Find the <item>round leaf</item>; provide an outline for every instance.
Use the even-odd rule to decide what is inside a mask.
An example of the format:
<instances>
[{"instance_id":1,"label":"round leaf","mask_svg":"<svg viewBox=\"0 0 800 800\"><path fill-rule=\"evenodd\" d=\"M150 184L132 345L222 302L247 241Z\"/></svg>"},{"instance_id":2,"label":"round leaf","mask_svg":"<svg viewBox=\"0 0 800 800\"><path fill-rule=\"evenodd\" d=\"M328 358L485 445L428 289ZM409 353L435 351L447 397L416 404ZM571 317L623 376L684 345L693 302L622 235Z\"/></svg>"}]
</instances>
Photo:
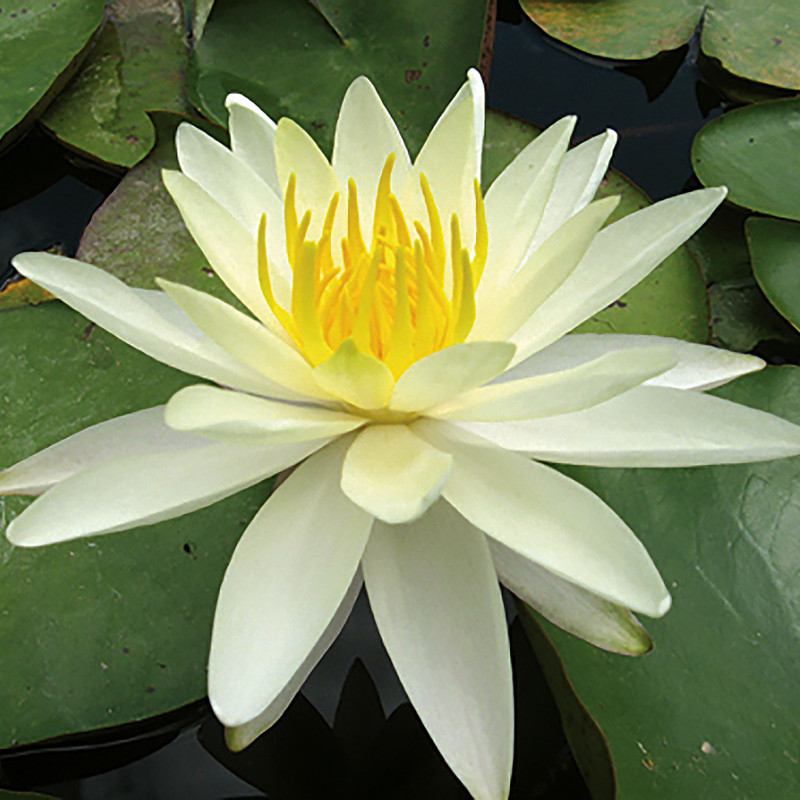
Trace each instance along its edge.
<instances>
[{"instance_id":1,"label":"round leaf","mask_svg":"<svg viewBox=\"0 0 800 800\"><path fill-rule=\"evenodd\" d=\"M487 0L464 0L458 3L432 3L428 0L408 0L402 3L366 3L355 0L320 0L311 3L292 0L227 0L214 5L187 72L187 91L192 102L213 120L224 124L228 117L223 104L227 93L240 92L255 102L275 119L288 115L312 133L322 146L331 146L338 107L349 83L363 73L373 80L411 148L419 147L432 124L465 78L466 69L479 63Z\"/></svg>"},{"instance_id":2,"label":"round leaf","mask_svg":"<svg viewBox=\"0 0 800 800\"><path fill-rule=\"evenodd\" d=\"M642 538L675 599L669 615L647 624L657 644L652 654L634 661L595 649L545 623L546 629L562 656L574 688L608 738L614 755L621 800L690 798L787 798L795 796L799 772L794 754L800 745L800 698L796 691L800 661L800 599L797 487L800 483L800 458L756 464L669 470L621 470L570 468L568 472L606 500ZM747 376L714 393L800 422L800 368L782 367Z\"/></svg>"},{"instance_id":3,"label":"round leaf","mask_svg":"<svg viewBox=\"0 0 800 800\"><path fill-rule=\"evenodd\" d=\"M35 118L74 72L80 62L90 38L103 20L104 0L23 0L13 0L0 8L0 145L7 143L10 132L26 118Z\"/></svg>"},{"instance_id":4,"label":"round leaf","mask_svg":"<svg viewBox=\"0 0 800 800\"><path fill-rule=\"evenodd\" d=\"M48 109L42 119L43 124L63 143L107 163L127 167L134 166L152 147L156 138L153 127L145 112L159 109L177 111L186 110L183 95L183 74L187 53L182 9L178 0L166 0L154 5L152 0L118 0L109 4L107 21L89 56L67 88Z\"/></svg>"},{"instance_id":5,"label":"round leaf","mask_svg":"<svg viewBox=\"0 0 800 800\"><path fill-rule=\"evenodd\" d=\"M151 153L127 174L94 216L85 230L77 255L79 259L103 268L130 285L150 289L157 289L154 278L162 277L209 292L229 302L236 303L232 295L215 275L185 226L178 210L163 184L160 173L163 168L178 169L175 151L175 133L177 126L188 119L178 114L157 113L152 116L157 135L157 144ZM221 129L191 118L193 123L220 137L226 133Z\"/></svg>"},{"instance_id":6,"label":"round leaf","mask_svg":"<svg viewBox=\"0 0 800 800\"><path fill-rule=\"evenodd\" d=\"M753 217L746 224L746 232L756 279L767 297L777 310L797 328L800 329L800 223L787 221Z\"/></svg>"},{"instance_id":7,"label":"round leaf","mask_svg":"<svg viewBox=\"0 0 800 800\"><path fill-rule=\"evenodd\" d=\"M205 696L205 669L214 607L222 575L236 540L267 494L261 485L204 510L155 526L38 549L13 548L3 537L0 542L0 638L6 645L0 649L0 749L59 735L126 723L174 709ZM164 367L131 349L57 302L0 313L0 348L3 364L3 393L0 399L0 465L5 467L62 438L101 420L166 401L170 393L195 379ZM30 498L0 497L0 518L2 529L30 502Z\"/></svg>"},{"instance_id":8,"label":"round leaf","mask_svg":"<svg viewBox=\"0 0 800 800\"><path fill-rule=\"evenodd\" d=\"M707 124L696 137L692 151L693 164L698 177L707 186L727 185L729 189L729 200L741 206L772 215L800 220L800 99L785 99L756 104L731 111Z\"/></svg>"},{"instance_id":9,"label":"round leaf","mask_svg":"<svg viewBox=\"0 0 800 800\"><path fill-rule=\"evenodd\" d=\"M750 353L761 341L770 340L790 343L798 340L798 335L772 307L757 284L751 268L750 257L744 231L745 212L727 203L718 209L711 218L688 242L689 250L697 260L706 280L711 312L712 342L728 349Z\"/></svg>"},{"instance_id":10,"label":"round leaf","mask_svg":"<svg viewBox=\"0 0 800 800\"><path fill-rule=\"evenodd\" d=\"M727 70L753 80L789 88L800 88L800 8L794 0L779 0L766 4L753 3L749 0L605 0L601 2L576 2L569 0L520 0L524 11L550 35L586 52L617 59L640 59L650 57L664 50L674 49L690 40L697 26L701 26L701 47L707 55L719 59Z\"/></svg>"}]
</instances>

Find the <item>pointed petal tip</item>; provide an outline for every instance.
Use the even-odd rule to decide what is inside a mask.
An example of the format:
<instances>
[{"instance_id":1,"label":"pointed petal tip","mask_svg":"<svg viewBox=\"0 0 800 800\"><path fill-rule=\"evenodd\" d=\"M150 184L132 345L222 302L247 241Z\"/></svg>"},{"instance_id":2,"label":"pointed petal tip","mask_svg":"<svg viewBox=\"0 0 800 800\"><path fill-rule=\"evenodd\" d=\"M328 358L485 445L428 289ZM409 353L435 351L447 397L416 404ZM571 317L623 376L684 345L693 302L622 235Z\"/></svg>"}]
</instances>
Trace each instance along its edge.
<instances>
[{"instance_id":1,"label":"pointed petal tip","mask_svg":"<svg viewBox=\"0 0 800 800\"><path fill-rule=\"evenodd\" d=\"M652 614L654 618L658 618L662 617L671 609L672 603L672 596L667 592L656 607L656 613Z\"/></svg>"},{"instance_id":2,"label":"pointed petal tip","mask_svg":"<svg viewBox=\"0 0 800 800\"><path fill-rule=\"evenodd\" d=\"M9 543L16 547L29 548L33 548L41 546L49 543L46 541L37 541L35 536L26 535L23 527L22 537L19 535L17 521L16 519L10 522L6 528L5 535Z\"/></svg>"},{"instance_id":3,"label":"pointed petal tip","mask_svg":"<svg viewBox=\"0 0 800 800\"><path fill-rule=\"evenodd\" d=\"M227 94L224 102L226 109L230 111L231 108L236 105L244 106L250 108L257 107L256 104L244 95L236 92L234 92Z\"/></svg>"},{"instance_id":4,"label":"pointed petal tip","mask_svg":"<svg viewBox=\"0 0 800 800\"><path fill-rule=\"evenodd\" d=\"M224 735L226 747L232 752L237 753L242 751L255 741L257 737L250 734L245 730L244 726L238 726L234 727L225 727Z\"/></svg>"}]
</instances>

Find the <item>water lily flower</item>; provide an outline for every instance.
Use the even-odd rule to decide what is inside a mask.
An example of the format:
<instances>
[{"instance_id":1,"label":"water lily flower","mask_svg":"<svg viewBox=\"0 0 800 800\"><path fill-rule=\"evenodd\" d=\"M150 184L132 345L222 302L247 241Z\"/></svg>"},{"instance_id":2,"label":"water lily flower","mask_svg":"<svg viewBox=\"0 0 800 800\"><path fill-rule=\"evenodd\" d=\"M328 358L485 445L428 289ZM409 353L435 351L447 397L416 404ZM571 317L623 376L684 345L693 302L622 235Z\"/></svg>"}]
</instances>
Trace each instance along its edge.
<instances>
[{"instance_id":1,"label":"water lily flower","mask_svg":"<svg viewBox=\"0 0 800 800\"><path fill-rule=\"evenodd\" d=\"M41 252L16 256L15 268L102 327L157 360L209 381L181 389L166 404L93 425L8 469L0 477L2 492L42 495L9 524L7 536L16 545L35 546L150 524L204 507L298 463L249 524L233 554L219 594L209 660L209 696L234 748L244 747L277 719L342 627L363 582L383 641L409 697L448 764L476 799L499 800L508 796L513 744L512 686L505 616L497 578L555 623L600 646L624 652L645 651L648 641L631 611L657 617L669 610L670 595L644 547L621 519L592 492L542 462L620 467L685 466L778 458L800 453L800 426L703 392L764 365L759 359L657 336L575 335L569 331L634 286L701 225L725 196L722 188L675 196L606 225L617 199L592 200L607 167L616 137L609 131L567 151L575 118L557 121L516 156L483 196L480 185L485 98L480 77L472 70L413 161L395 124L366 77L354 81L343 98L330 162L306 132L288 118L275 123L243 96L229 95L231 149L186 123L177 130L178 171L165 171L164 182L212 267L250 314L195 289L161 279L160 290L133 289L91 265Z\"/></svg>"}]
</instances>

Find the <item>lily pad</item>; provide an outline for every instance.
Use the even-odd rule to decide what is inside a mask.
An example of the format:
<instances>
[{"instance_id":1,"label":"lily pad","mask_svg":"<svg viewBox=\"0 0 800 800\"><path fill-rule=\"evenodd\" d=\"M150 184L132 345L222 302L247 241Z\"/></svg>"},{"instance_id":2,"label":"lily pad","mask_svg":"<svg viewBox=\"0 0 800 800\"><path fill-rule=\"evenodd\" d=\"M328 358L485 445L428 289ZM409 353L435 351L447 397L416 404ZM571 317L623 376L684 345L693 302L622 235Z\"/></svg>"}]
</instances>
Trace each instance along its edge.
<instances>
[{"instance_id":1,"label":"lily pad","mask_svg":"<svg viewBox=\"0 0 800 800\"><path fill-rule=\"evenodd\" d=\"M463 82L468 68L479 63L487 6L487 0L464 0L458 3L432 3L428 0L407 0L401 3L365 3L360 0L259 0L228 0L214 4L187 70L187 92L192 103L211 119L224 124L227 118L223 101L229 92L240 92L255 102L274 118L290 116L313 134L321 146L330 148L338 108L349 82L363 73L373 80L411 148L418 148L441 110Z\"/></svg>"},{"instance_id":2,"label":"lily pad","mask_svg":"<svg viewBox=\"0 0 800 800\"><path fill-rule=\"evenodd\" d=\"M6 145L14 136L16 127L38 116L79 66L91 37L103 20L104 0L23 0L13 0L0 8L0 146Z\"/></svg>"},{"instance_id":3,"label":"lily pad","mask_svg":"<svg viewBox=\"0 0 800 800\"><path fill-rule=\"evenodd\" d=\"M606 653L543 623L561 655L574 688L608 738L615 761L620 800L706 798L794 798L799 784L800 697L795 690L800 672L800 543L798 539L800 458L759 464L666 470L624 470L569 468L567 472L604 498L641 536L674 596L673 610L647 625L656 642L655 652L636 661ZM776 367L741 379L714 393L800 422L800 368Z\"/></svg>"},{"instance_id":4,"label":"lily pad","mask_svg":"<svg viewBox=\"0 0 800 800\"><path fill-rule=\"evenodd\" d=\"M64 144L106 163L130 168L147 154L155 142L155 132L146 112L152 110L187 111L183 96L183 74L188 53L183 13L179 0L117 0L108 4L108 20L90 54L77 75L42 117L42 123Z\"/></svg>"},{"instance_id":5,"label":"lily pad","mask_svg":"<svg viewBox=\"0 0 800 800\"><path fill-rule=\"evenodd\" d=\"M205 669L212 617L219 585L235 542L268 492L263 484L209 508L159 525L37 549L15 548L0 538L0 640L7 644L0 649L0 749L61 735L131 722L182 706L205 696ZM57 302L0 313L0 349L3 365L3 394L0 398L0 465L6 466L88 425L160 402L194 379L158 364L123 344ZM8 523L31 501L23 497L0 498L0 529Z\"/></svg>"},{"instance_id":6,"label":"lily pad","mask_svg":"<svg viewBox=\"0 0 800 800\"><path fill-rule=\"evenodd\" d=\"M615 59L643 59L662 51L674 49L690 40L697 26L701 27L700 39L703 52L710 57L718 59L726 69L735 74L756 81L792 89L800 89L800 6L793 0L777 0L763 5L749 0L604 0L600 2L576 2L572 0L520 0L523 11L550 35L586 52Z\"/></svg>"},{"instance_id":7,"label":"lily pad","mask_svg":"<svg viewBox=\"0 0 800 800\"><path fill-rule=\"evenodd\" d=\"M711 218L688 242L689 249L699 263L705 278L711 310L712 343L740 352L751 352L761 341L797 342L798 334L774 309L757 283L751 265L744 229L747 212L727 204L718 209Z\"/></svg>"},{"instance_id":8,"label":"lily pad","mask_svg":"<svg viewBox=\"0 0 800 800\"><path fill-rule=\"evenodd\" d=\"M176 169L175 132L179 124L188 120L220 138L226 135L224 130L206 122L160 111L152 116L158 142L150 155L128 173L93 217L85 231L77 253L78 258L105 269L128 284L142 288L156 289L154 279L159 276L204 290L234 304L236 300L210 268L207 261L187 230L173 201L164 186L161 177L162 168Z\"/></svg>"},{"instance_id":9,"label":"lily pad","mask_svg":"<svg viewBox=\"0 0 800 800\"><path fill-rule=\"evenodd\" d=\"M753 217L746 224L747 238L751 253L754 274L766 296L779 312L797 328L800 329L800 224L790 221Z\"/></svg>"},{"instance_id":10,"label":"lily pad","mask_svg":"<svg viewBox=\"0 0 800 800\"><path fill-rule=\"evenodd\" d=\"M685 247L680 247L643 281L607 308L592 317L575 330L584 333L648 333L700 342L708 341L709 323L708 301L702 274L696 262ZM487 115L484 169L484 179L487 186L514 155L541 131L536 126L491 110ZM612 169L600 186L597 197L620 195L622 200L608 222L614 221L650 204L646 195L628 179Z\"/></svg>"},{"instance_id":11,"label":"lily pad","mask_svg":"<svg viewBox=\"0 0 800 800\"><path fill-rule=\"evenodd\" d=\"M725 185L729 187L729 200L741 206L764 213L800 221L800 98L769 101L740 108L727 113L707 124L698 134L693 145L692 160L697 176L706 186Z\"/></svg>"}]
</instances>

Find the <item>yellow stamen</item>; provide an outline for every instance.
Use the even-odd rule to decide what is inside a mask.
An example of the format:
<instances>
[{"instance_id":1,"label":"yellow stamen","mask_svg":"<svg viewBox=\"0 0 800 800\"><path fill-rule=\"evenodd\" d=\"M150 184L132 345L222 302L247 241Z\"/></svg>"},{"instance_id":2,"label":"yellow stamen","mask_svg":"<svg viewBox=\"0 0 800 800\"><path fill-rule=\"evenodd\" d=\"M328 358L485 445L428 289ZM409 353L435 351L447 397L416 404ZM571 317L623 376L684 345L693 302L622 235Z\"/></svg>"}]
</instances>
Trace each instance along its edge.
<instances>
[{"instance_id":1,"label":"yellow stamen","mask_svg":"<svg viewBox=\"0 0 800 800\"><path fill-rule=\"evenodd\" d=\"M297 258L294 267L294 275L292 295L292 315L295 320L304 351L310 362L315 366L328 358L333 352L325 340L319 318L316 300L316 273L317 245L312 242L304 242L296 250Z\"/></svg>"},{"instance_id":2,"label":"yellow stamen","mask_svg":"<svg viewBox=\"0 0 800 800\"><path fill-rule=\"evenodd\" d=\"M430 239L435 258L434 263L436 267L437 278L441 281L443 280L446 260L444 234L438 210L426 177L423 172L420 176L420 182L428 216L431 233Z\"/></svg>"},{"instance_id":3,"label":"yellow stamen","mask_svg":"<svg viewBox=\"0 0 800 800\"><path fill-rule=\"evenodd\" d=\"M475 205L476 211L476 232L475 257L471 266L471 270L474 288L477 288L483 273L486 263L488 255L488 230L485 210L485 206L478 179L476 178L474 182Z\"/></svg>"},{"instance_id":4,"label":"yellow stamen","mask_svg":"<svg viewBox=\"0 0 800 800\"><path fill-rule=\"evenodd\" d=\"M345 234L337 256L332 242L340 196L337 192L331 197L318 240L308 241L313 212L306 210L299 222L296 209L297 177L290 174L284 197L284 224L287 256L292 275L291 305L287 311L274 298L267 257L266 216L262 215L258 232L258 279L267 304L309 362L315 366L325 361L349 338L360 351L383 361L397 378L414 362L444 347L467 340L475 320L475 291L485 266L488 253L488 235L484 205L478 182L474 183L476 226L474 254L462 245L461 222L456 214L451 215L449 253L445 241L440 214L425 174L419 177L428 220L407 220L398 198L392 193L391 181L395 155L386 158L377 186L372 230L367 247L361 225L356 181L348 180Z\"/></svg>"},{"instance_id":5,"label":"yellow stamen","mask_svg":"<svg viewBox=\"0 0 800 800\"><path fill-rule=\"evenodd\" d=\"M266 235L267 215L262 213L259 225L258 238L258 277L261 290L271 310L279 322L296 341L298 337L296 325L294 319L276 302L272 289L268 265Z\"/></svg>"},{"instance_id":6,"label":"yellow stamen","mask_svg":"<svg viewBox=\"0 0 800 800\"><path fill-rule=\"evenodd\" d=\"M395 256L395 289L396 305L389 349L385 361L397 378L411 364L413 351L412 342L413 331L406 276L405 253L403 247L398 247Z\"/></svg>"},{"instance_id":7,"label":"yellow stamen","mask_svg":"<svg viewBox=\"0 0 800 800\"><path fill-rule=\"evenodd\" d=\"M295 256L294 252L298 222L296 208L296 174L291 172L285 192L284 201L284 221L287 256L290 263L294 262Z\"/></svg>"},{"instance_id":8,"label":"yellow stamen","mask_svg":"<svg viewBox=\"0 0 800 800\"><path fill-rule=\"evenodd\" d=\"M453 343L460 343L464 341L469 333L475 321L476 309L472 276L472 267L467 249L462 249L461 254L461 270L462 276L460 301L453 332Z\"/></svg>"}]
</instances>

